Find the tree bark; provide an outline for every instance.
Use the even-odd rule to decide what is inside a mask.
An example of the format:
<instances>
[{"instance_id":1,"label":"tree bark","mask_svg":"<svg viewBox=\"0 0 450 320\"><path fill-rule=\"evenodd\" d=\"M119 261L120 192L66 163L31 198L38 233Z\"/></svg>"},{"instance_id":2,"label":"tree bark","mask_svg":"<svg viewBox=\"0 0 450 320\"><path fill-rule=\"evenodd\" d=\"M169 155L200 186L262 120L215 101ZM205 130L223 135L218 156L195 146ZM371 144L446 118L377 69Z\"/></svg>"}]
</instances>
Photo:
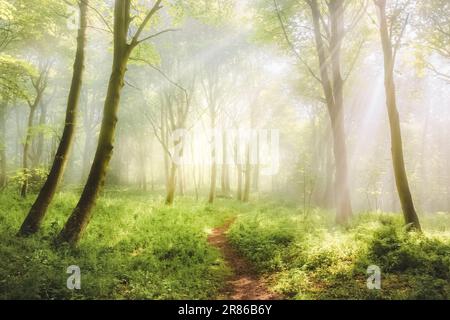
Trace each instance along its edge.
<instances>
[{"instance_id":1,"label":"tree bark","mask_svg":"<svg viewBox=\"0 0 450 320\"><path fill-rule=\"evenodd\" d=\"M85 127L85 136L83 150L82 168L81 173L81 182L84 183L89 173L90 158L90 154L92 149L92 145L91 140L94 135L89 131Z\"/></svg>"},{"instance_id":2,"label":"tree bark","mask_svg":"<svg viewBox=\"0 0 450 320\"><path fill-rule=\"evenodd\" d=\"M24 198L27 196L28 188L28 177L29 171L28 164L29 150L31 139L31 130L33 126L33 121L35 112L37 107L37 103L30 105L30 110L27 124L26 135L23 147L22 164L23 172L24 176L21 188L21 197Z\"/></svg>"},{"instance_id":3,"label":"tree bark","mask_svg":"<svg viewBox=\"0 0 450 320\"><path fill-rule=\"evenodd\" d=\"M253 169L253 179L252 183L253 187L253 189L257 194L259 191L259 186L260 166L260 135L258 132L256 135L256 151L255 149L256 157L256 162Z\"/></svg>"},{"instance_id":4,"label":"tree bark","mask_svg":"<svg viewBox=\"0 0 450 320\"><path fill-rule=\"evenodd\" d=\"M335 191L336 221L340 224L346 224L352 214L352 210L348 180L347 151L345 137L344 115L343 108L343 82L340 69L340 52L343 35L343 0L330 1L329 5L331 24L331 29L330 48L331 56L327 57L326 50L322 39L320 23L321 14L316 0L312 0L308 2L311 8L314 30L314 34L319 62L320 76L332 128L333 142L333 150L335 161ZM329 72L328 72L331 63L332 82L329 76Z\"/></svg>"},{"instance_id":5,"label":"tree bark","mask_svg":"<svg viewBox=\"0 0 450 320\"><path fill-rule=\"evenodd\" d=\"M225 197L229 197L230 191L230 179L229 174L228 153L228 138L226 132L226 130L222 130L222 169L221 184L222 192Z\"/></svg>"},{"instance_id":6,"label":"tree bark","mask_svg":"<svg viewBox=\"0 0 450 320\"><path fill-rule=\"evenodd\" d=\"M391 141L391 151L396 185L406 225L411 229L421 231L421 227L419 221L412 198L407 177L404 161L403 148L399 115L397 108L393 69L394 67L394 58L392 45L388 29L385 5L385 0L379 0L374 2L379 7L380 21L380 35L383 51L384 60L386 105L388 113L390 127Z\"/></svg>"},{"instance_id":7,"label":"tree bark","mask_svg":"<svg viewBox=\"0 0 450 320\"><path fill-rule=\"evenodd\" d=\"M35 147L32 153L32 167L35 168L39 166L42 162L42 157L44 149L44 136L43 132L39 132L39 133L37 137L38 138L33 141L36 142ZM41 100L40 106L39 123L39 127L42 127L41 128L45 125L47 116L47 104L45 103Z\"/></svg>"},{"instance_id":8,"label":"tree bark","mask_svg":"<svg viewBox=\"0 0 450 320\"><path fill-rule=\"evenodd\" d=\"M122 89L124 85L124 77L126 70L128 59L131 52L131 45L127 44L128 27L130 22L129 11L130 13L130 1L124 0L116 0L114 14L114 53L112 69L104 105L103 116L97 148L92 166L87 181L80 198L75 208L58 237L58 242L66 242L72 245L76 245L81 237L92 216L92 210L98 197L100 191L104 184L107 169L112 156L115 131L117 122L117 116Z\"/></svg>"},{"instance_id":9,"label":"tree bark","mask_svg":"<svg viewBox=\"0 0 450 320\"><path fill-rule=\"evenodd\" d=\"M6 170L6 122L7 102L5 101L4 100L0 106L0 189L2 189L6 184L7 177Z\"/></svg>"},{"instance_id":10,"label":"tree bark","mask_svg":"<svg viewBox=\"0 0 450 320\"><path fill-rule=\"evenodd\" d=\"M178 170L178 184L179 194L180 196L184 196L184 178L183 171L184 173L183 166L184 165L179 165Z\"/></svg>"},{"instance_id":11,"label":"tree bark","mask_svg":"<svg viewBox=\"0 0 450 320\"><path fill-rule=\"evenodd\" d=\"M217 169L216 156L216 133L214 128L215 124L215 112L211 112L211 127L212 131L211 144L211 162L210 183L210 188L209 192L208 203L213 203L215 198L216 192Z\"/></svg>"},{"instance_id":12,"label":"tree bark","mask_svg":"<svg viewBox=\"0 0 450 320\"><path fill-rule=\"evenodd\" d=\"M333 88L334 102L332 127L334 139L334 151L336 162L336 194L337 216L336 218L338 223L345 224L352 215L352 211L348 179L347 148L345 138L345 131L343 103L343 80L341 74L341 49L344 32L343 15L344 17L343 0L329 1L329 6L331 21L331 37L330 41L331 63L333 82Z\"/></svg>"},{"instance_id":13,"label":"tree bark","mask_svg":"<svg viewBox=\"0 0 450 320\"><path fill-rule=\"evenodd\" d=\"M251 177L252 166L250 160L250 141L247 146L246 155L245 175L244 192L243 191L242 201L247 202L249 201L250 197Z\"/></svg>"},{"instance_id":14,"label":"tree bark","mask_svg":"<svg viewBox=\"0 0 450 320\"><path fill-rule=\"evenodd\" d=\"M242 164L240 163L241 159L240 158L239 147L238 136L236 136L235 139L234 144L235 160L237 176L237 187L236 196L237 200L242 200L243 196L242 191Z\"/></svg>"},{"instance_id":15,"label":"tree bark","mask_svg":"<svg viewBox=\"0 0 450 320\"><path fill-rule=\"evenodd\" d=\"M170 170L167 188L167 192L165 204L169 205L173 204L176 186L177 166L174 162L172 162Z\"/></svg>"},{"instance_id":16,"label":"tree bark","mask_svg":"<svg viewBox=\"0 0 450 320\"><path fill-rule=\"evenodd\" d=\"M84 51L86 39L88 0L79 1L80 19L80 23L77 40L77 49L73 69L73 75L68 98L64 130L48 176L36 199L22 225L19 231L19 235L29 235L37 232L43 220L49 205L53 198L57 187L64 173L68 160L75 130L78 110L78 103L81 90L84 65Z\"/></svg>"}]
</instances>

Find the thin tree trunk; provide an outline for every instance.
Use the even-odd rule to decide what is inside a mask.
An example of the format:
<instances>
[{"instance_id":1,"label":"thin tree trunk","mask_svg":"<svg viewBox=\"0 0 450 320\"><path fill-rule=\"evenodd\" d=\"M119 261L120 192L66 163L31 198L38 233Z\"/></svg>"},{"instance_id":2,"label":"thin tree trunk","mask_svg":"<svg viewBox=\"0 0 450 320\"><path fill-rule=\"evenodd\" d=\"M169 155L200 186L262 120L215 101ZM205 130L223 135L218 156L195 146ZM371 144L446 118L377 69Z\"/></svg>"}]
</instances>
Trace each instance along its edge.
<instances>
[{"instance_id":1,"label":"thin tree trunk","mask_svg":"<svg viewBox=\"0 0 450 320\"><path fill-rule=\"evenodd\" d=\"M6 170L6 118L7 102L3 101L1 106L0 104L0 189L2 189L6 184L7 177Z\"/></svg>"},{"instance_id":2,"label":"thin tree trunk","mask_svg":"<svg viewBox=\"0 0 450 320\"><path fill-rule=\"evenodd\" d=\"M380 17L380 36L382 44L384 59L385 81L386 104L388 113L391 137L391 149L394 173L396 185L402 208L405 222L410 229L421 230L419 220L415 209L410 190L405 167L403 153L403 148L401 132L399 116L397 108L393 70L394 66L394 58L392 46L388 30L385 6L385 0L379 0L375 2L379 9Z\"/></svg>"},{"instance_id":3,"label":"thin tree trunk","mask_svg":"<svg viewBox=\"0 0 450 320\"><path fill-rule=\"evenodd\" d=\"M37 136L36 143L36 148L34 153L33 154L32 163L32 167L37 167L41 164L43 151L44 149L44 135L41 131ZM47 116L47 104L41 101L40 106L41 104L39 119L39 125L41 128L45 125Z\"/></svg>"},{"instance_id":4,"label":"thin tree trunk","mask_svg":"<svg viewBox=\"0 0 450 320\"><path fill-rule=\"evenodd\" d=\"M176 164L172 162L169 176L167 192L166 199L165 203L168 205L172 205L173 204L176 186L177 166Z\"/></svg>"},{"instance_id":5,"label":"thin tree trunk","mask_svg":"<svg viewBox=\"0 0 450 320\"><path fill-rule=\"evenodd\" d=\"M251 177L251 172L252 167L250 161L250 141L247 146L246 155L245 177L244 190L242 201L247 202L248 202L250 197Z\"/></svg>"},{"instance_id":6,"label":"thin tree trunk","mask_svg":"<svg viewBox=\"0 0 450 320\"><path fill-rule=\"evenodd\" d=\"M253 179L252 183L254 191L258 193L259 191L259 185L260 165L260 136L258 132L256 135L256 164L254 165L253 172Z\"/></svg>"},{"instance_id":7,"label":"thin tree trunk","mask_svg":"<svg viewBox=\"0 0 450 320\"><path fill-rule=\"evenodd\" d=\"M217 169L216 156L216 133L214 128L215 122L215 115L213 112L211 115L211 127L213 131L212 133L211 146L211 162L210 183L210 187L209 194L208 203L213 203L215 198L216 192Z\"/></svg>"},{"instance_id":8,"label":"thin tree trunk","mask_svg":"<svg viewBox=\"0 0 450 320\"><path fill-rule=\"evenodd\" d=\"M28 179L29 171L28 164L29 150L31 139L31 130L33 126L33 120L37 105L37 103L32 104L34 105L30 105L30 110L28 118L27 126L26 135L23 147L22 163L23 173L24 176L21 188L21 197L25 198L27 196L28 188Z\"/></svg>"},{"instance_id":9,"label":"thin tree trunk","mask_svg":"<svg viewBox=\"0 0 450 320\"><path fill-rule=\"evenodd\" d=\"M183 171L183 167L181 164L178 169L178 184L179 192L180 196L184 196L184 186Z\"/></svg>"},{"instance_id":10,"label":"thin tree trunk","mask_svg":"<svg viewBox=\"0 0 450 320\"><path fill-rule=\"evenodd\" d=\"M334 171L333 162L333 158L331 142L329 138L329 134L327 129L327 132L324 145L326 149L325 152L325 175L326 179L325 184L325 189L323 197L323 202L327 208L334 208L333 185Z\"/></svg>"},{"instance_id":11,"label":"thin tree trunk","mask_svg":"<svg viewBox=\"0 0 450 320\"><path fill-rule=\"evenodd\" d=\"M241 161L239 151L238 137L236 137L234 142L235 160L237 175L237 200L242 200L243 196L242 191L242 164L239 162Z\"/></svg>"},{"instance_id":12,"label":"thin tree trunk","mask_svg":"<svg viewBox=\"0 0 450 320\"><path fill-rule=\"evenodd\" d=\"M226 130L222 130L222 171L221 184L222 192L225 197L229 197L230 189L229 165L228 162L228 138L226 132Z\"/></svg>"},{"instance_id":13,"label":"thin tree trunk","mask_svg":"<svg viewBox=\"0 0 450 320\"><path fill-rule=\"evenodd\" d=\"M428 141L427 136L428 138L429 118L430 118L431 108L428 108L426 112L424 125L422 135L422 141L420 159L420 176L423 182L423 187L420 193L420 198L421 202L422 212L429 210L429 197L426 197L431 194L429 193L430 189L428 176L427 171L427 160L426 156L427 152Z\"/></svg>"},{"instance_id":14,"label":"thin tree trunk","mask_svg":"<svg viewBox=\"0 0 450 320\"><path fill-rule=\"evenodd\" d=\"M19 113L20 111L18 107L14 104L15 107L13 108L15 115L16 135L18 137L20 137L22 131L21 128L20 117ZM18 156L16 158L15 165L20 168L21 164L20 154L22 150L20 141L22 140L20 139L14 139L15 141L15 152Z\"/></svg>"},{"instance_id":15,"label":"thin tree trunk","mask_svg":"<svg viewBox=\"0 0 450 320\"><path fill-rule=\"evenodd\" d=\"M168 122L167 115L163 108L161 112L161 138L163 141L162 143L168 146ZM170 176L170 161L168 152L163 147L164 159L164 171L166 191L167 193L169 192Z\"/></svg>"},{"instance_id":16,"label":"thin tree trunk","mask_svg":"<svg viewBox=\"0 0 450 320\"><path fill-rule=\"evenodd\" d=\"M89 173L89 169L90 161L89 162L92 147L91 140L93 136L94 135L90 133L86 127L85 129L85 135L83 151L82 169L81 174L81 182L84 183Z\"/></svg>"},{"instance_id":17,"label":"thin tree trunk","mask_svg":"<svg viewBox=\"0 0 450 320\"><path fill-rule=\"evenodd\" d=\"M87 17L88 0L79 1L80 17L80 26L78 31L77 46L77 50L74 63L72 81L69 93L66 114L65 124L63 134L59 145L49 174L36 200L32 206L19 231L19 235L29 235L35 233L39 228L43 220L48 207L54 196L57 187L64 173L67 164L76 125L79 98L81 90L84 65L84 51L86 39Z\"/></svg>"},{"instance_id":18,"label":"thin tree trunk","mask_svg":"<svg viewBox=\"0 0 450 320\"><path fill-rule=\"evenodd\" d=\"M151 138L150 143L150 171L151 187L151 191L153 192L155 188L154 187L154 170L153 166L154 166L152 157L153 153L153 141Z\"/></svg>"},{"instance_id":19,"label":"thin tree trunk","mask_svg":"<svg viewBox=\"0 0 450 320\"><path fill-rule=\"evenodd\" d=\"M141 177L141 186L143 191L146 192L147 190L147 183L146 156L146 149L144 145L138 152L140 153L140 163L141 169L139 173L138 173Z\"/></svg>"}]
</instances>

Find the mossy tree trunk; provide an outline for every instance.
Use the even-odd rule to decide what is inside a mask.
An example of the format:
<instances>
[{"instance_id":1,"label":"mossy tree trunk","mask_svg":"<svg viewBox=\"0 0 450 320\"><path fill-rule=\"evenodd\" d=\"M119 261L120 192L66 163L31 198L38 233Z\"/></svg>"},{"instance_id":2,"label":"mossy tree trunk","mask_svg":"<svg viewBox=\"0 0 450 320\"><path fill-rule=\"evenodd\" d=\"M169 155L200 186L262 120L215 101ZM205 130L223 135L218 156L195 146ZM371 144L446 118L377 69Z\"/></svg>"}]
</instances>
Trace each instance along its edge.
<instances>
[{"instance_id":1,"label":"mossy tree trunk","mask_svg":"<svg viewBox=\"0 0 450 320\"><path fill-rule=\"evenodd\" d=\"M380 29L379 27L384 59L386 105L389 119L391 140L391 152L396 185L405 221L409 229L421 230L419 219L414 206L406 172L403 153L403 147L399 115L396 103L396 97L393 71L395 54L393 51L393 47L388 29L388 24L386 14L386 0L376 0L375 3L379 10L380 24Z\"/></svg>"},{"instance_id":2,"label":"mossy tree trunk","mask_svg":"<svg viewBox=\"0 0 450 320\"><path fill-rule=\"evenodd\" d=\"M65 124L62 136L48 176L36 199L22 225L19 231L19 235L29 235L37 232L45 216L48 207L54 196L57 187L64 173L68 159L73 139L76 124L79 98L81 90L84 65L84 51L86 39L88 0L79 1L80 21L77 40L77 49L74 64L72 81L69 93L66 113Z\"/></svg>"},{"instance_id":3,"label":"mossy tree trunk","mask_svg":"<svg viewBox=\"0 0 450 320\"><path fill-rule=\"evenodd\" d=\"M118 120L117 116L122 89L124 85L124 78L126 71L128 60L133 49L140 43L139 36L154 14L161 8L160 4L162 0L157 0L152 8L145 17L133 37L130 43L127 42L130 24L132 20L130 14L131 0L116 0L114 12L114 39L113 64L104 105L102 121L97 148L92 166L87 181L80 198L77 204L62 230L58 236L57 243L66 242L72 245L76 245L79 241L89 222L92 216L92 210L95 205L95 202L104 183L108 166L112 156L116 125Z\"/></svg>"},{"instance_id":4,"label":"mossy tree trunk","mask_svg":"<svg viewBox=\"0 0 450 320\"><path fill-rule=\"evenodd\" d=\"M6 157L6 119L7 105L8 105L7 101L2 101L1 105L0 106L0 189L4 187L6 184L7 176L6 172L7 168Z\"/></svg>"}]
</instances>

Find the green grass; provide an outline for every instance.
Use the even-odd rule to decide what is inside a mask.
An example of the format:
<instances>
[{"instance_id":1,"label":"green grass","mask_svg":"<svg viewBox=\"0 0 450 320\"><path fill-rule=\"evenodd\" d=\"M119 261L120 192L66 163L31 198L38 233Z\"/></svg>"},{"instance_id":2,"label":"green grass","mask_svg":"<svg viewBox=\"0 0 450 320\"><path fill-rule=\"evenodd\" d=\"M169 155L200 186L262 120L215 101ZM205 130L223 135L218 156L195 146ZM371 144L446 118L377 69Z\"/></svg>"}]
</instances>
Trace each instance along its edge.
<instances>
[{"instance_id":1,"label":"green grass","mask_svg":"<svg viewBox=\"0 0 450 320\"><path fill-rule=\"evenodd\" d=\"M260 272L270 274L272 289L294 299L450 299L450 215L438 215L421 217L425 231L424 235L404 232L401 214L367 213L356 217L348 228L335 227L332 213L315 210L305 213L298 210L271 205L258 207L251 213L240 217L229 232L233 245L255 264ZM371 265L378 265L381 270L381 290L368 290L367 285L367 268Z\"/></svg>"},{"instance_id":2,"label":"green grass","mask_svg":"<svg viewBox=\"0 0 450 320\"><path fill-rule=\"evenodd\" d=\"M25 201L9 194L0 194L0 299L181 299L185 298L202 299L214 297L228 272L217 250L207 245L207 233L209 229L222 223L236 212L232 205L221 205L219 200L217 206L212 207L200 202L196 203L188 198L179 201L172 207L165 207L161 198L155 198L143 193L109 190L98 202L93 219L88 227L87 232L76 250L65 248L55 249L52 245L52 239L61 229L64 222L77 200L77 195L69 192L60 193L55 199L40 233L28 239L17 238L15 235L32 201L31 197ZM66 268L71 265L78 265L81 270L81 290L70 291L66 287Z\"/></svg>"},{"instance_id":3,"label":"green grass","mask_svg":"<svg viewBox=\"0 0 450 320\"><path fill-rule=\"evenodd\" d=\"M0 299L208 299L216 297L229 272L218 250L207 244L207 234L214 227L222 224L231 217L238 217L228 234L233 245L255 265L257 271L268 276L271 288L291 299L450 299L450 214L423 215L421 219L425 235L404 232L401 214L369 213L358 215L347 228L335 227L333 213L315 209L305 212L290 204L282 204L265 199L247 204L228 199L219 199L211 206L202 201L194 201L191 197L178 198L172 207L165 207L162 195L125 190L107 189L99 200L92 220L78 248L52 247L52 241L62 227L78 198L78 191L65 191L58 194L51 206L41 231L32 237L24 239L15 235L34 197L23 200L11 192L0 193ZM78 265L81 270L81 290L66 289L66 268L71 265ZM366 286L368 265L377 265L382 269L381 290L369 290Z\"/></svg>"}]
</instances>

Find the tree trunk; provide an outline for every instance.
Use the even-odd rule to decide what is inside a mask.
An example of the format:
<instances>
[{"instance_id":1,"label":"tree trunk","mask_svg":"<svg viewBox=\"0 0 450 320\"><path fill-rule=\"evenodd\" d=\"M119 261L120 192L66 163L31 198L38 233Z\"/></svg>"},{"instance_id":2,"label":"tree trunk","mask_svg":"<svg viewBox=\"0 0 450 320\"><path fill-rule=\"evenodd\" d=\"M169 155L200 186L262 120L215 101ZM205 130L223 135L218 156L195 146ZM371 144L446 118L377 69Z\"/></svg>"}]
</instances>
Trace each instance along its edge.
<instances>
[{"instance_id":1,"label":"tree trunk","mask_svg":"<svg viewBox=\"0 0 450 320\"><path fill-rule=\"evenodd\" d=\"M2 189L6 184L7 177L6 170L6 115L7 103L5 100L0 106L0 189Z\"/></svg>"},{"instance_id":2,"label":"tree trunk","mask_svg":"<svg viewBox=\"0 0 450 320\"><path fill-rule=\"evenodd\" d=\"M131 52L131 46L127 44L127 38L129 19L130 1L116 0L114 14L114 55L112 69L104 105L103 116L97 148L92 166L87 181L80 198L75 208L58 237L58 242L67 242L72 245L76 245L90 220L95 202L104 183L108 166L112 156L114 138L121 92L124 84L124 76L126 72L127 61Z\"/></svg>"},{"instance_id":3,"label":"tree trunk","mask_svg":"<svg viewBox=\"0 0 450 320\"><path fill-rule=\"evenodd\" d=\"M342 0L331 1L329 5L331 20L331 32L330 47L331 57L327 57L325 47L322 38L320 24L321 14L316 0L309 1L311 7L314 29L314 33L319 63L321 83L325 96L332 129L333 141L333 149L335 160L335 191L336 221L340 224L345 224L352 215L352 211L348 181L348 173L344 122L343 101L343 83L340 71L340 51L343 34L343 11ZM333 84L330 79L328 71L330 62L332 70Z\"/></svg>"},{"instance_id":4,"label":"tree trunk","mask_svg":"<svg viewBox=\"0 0 450 320\"><path fill-rule=\"evenodd\" d=\"M326 176L325 185L325 190L323 196L323 203L327 209L334 207L333 185L334 177L334 167L332 150L331 141L329 138L329 133L327 133L325 138L326 140L324 144L325 148L326 148L325 153L325 178Z\"/></svg>"},{"instance_id":5,"label":"tree trunk","mask_svg":"<svg viewBox=\"0 0 450 320\"><path fill-rule=\"evenodd\" d=\"M344 18L343 0L329 1L329 7L331 19L331 38L330 42L331 60L333 83L334 107L334 121L332 121L332 127L334 139L334 151L336 162L336 194L337 216L336 218L338 223L345 224L352 215L352 211L348 179L347 152L345 137L345 130L343 98L343 80L341 74L341 49L344 30L343 18Z\"/></svg>"},{"instance_id":6,"label":"tree trunk","mask_svg":"<svg viewBox=\"0 0 450 320\"><path fill-rule=\"evenodd\" d=\"M243 196L242 197L242 201L247 202L248 202L250 197L251 177L251 172L252 170L250 160L250 141L247 146L246 155L245 177L244 190Z\"/></svg>"},{"instance_id":7,"label":"tree trunk","mask_svg":"<svg viewBox=\"0 0 450 320\"><path fill-rule=\"evenodd\" d=\"M166 146L168 146L168 122L167 115L163 108L161 112L161 135L162 143ZM166 191L168 195L169 190L170 178L170 161L168 152L166 151L164 147L163 146L164 160L164 172Z\"/></svg>"},{"instance_id":8,"label":"tree trunk","mask_svg":"<svg viewBox=\"0 0 450 320\"><path fill-rule=\"evenodd\" d=\"M239 151L238 137L235 138L234 146L235 156L235 160L237 175L237 194L236 196L237 200L242 200L242 170L242 164L239 162L241 161Z\"/></svg>"},{"instance_id":9,"label":"tree trunk","mask_svg":"<svg viewBox=\"0 0 450 320\"><path fill-rule=\"evenodd\" d=\"M34 105L30 105L30 110L28 118L26 133L26 135L23 147L22 163L23 173L24 175L22 184L21 189L21 197L24 198L27 196L28 188L28 179L29 171L28 164L29 150L31 139L31 130L33 126L33 120L37 105L37 103L32 104Z\"/></svg>"},{"instance_id":10,"label":"tree trunk","mask_svg":"<svg viewBox=\"0 0 450 320\"><path fill-rule=\"evenodd\" d=\"M146 156L146 148L144 144L138 151L139 156L140 154L140 160L139 158L140 166L141 168L139 173L138 174L140 177L140 183L143 191L146 192L147 190L147 183Z\"/></svg>"},{"instance_id":11,"label":"tree trunk","mask_svg":"<svg viewBox=\"0 0 450 320\"><path fill-rule=\"evenodd\" d=\"M176 164L172 162L168 181L167 190L166 201L164 202L168 205L172 205L173 204L176 186L177 164L176 166Z\"/></svg>"},{"instance_id":12,"label":"tree trunk","mask_svg":"<svg viewBox=\"0 0 450 320\"><path fill-rule=\"evenodd\" d=\"M85 127L85 135L83 151L82 167L81 176L81 182L84 183L89 173L90 157L91 152L92 148L92 144L91 140L94 135L89 131Z\"/></svg>"},{"instance_id":13,"label":"tree trunk","mask_svg":"<svg viewBox=\"0 0 450 320\"><path fill-rule=\"evenodd\" d=\"M253 169L253 179L252 183L253 187L253 190L258 193L259 191L259 186L260 166L260 135L258 132L256 135L256 162Z\"/></svg>"},{"instance_id":14,"label":"tree trunk","mask_svg":"<svg viewBox=\"0 0 450 320\"><path fill-rule=\"evenodd\" d=\"M405 221L409 229L414 229L420 231L421 227L419 221L413 202L406 173L403 154L403 148L399 116L396 103L395 87L393 71L394 65L394 58L391 40L388 30L385 6L385 0L380 0L375 2L379 9L380 15L380 36L382 44L384 59L385 81L386 107L387 106L390 127L391 139L391 151L396 185Z\"/></svg>"},{"instance_id":15,"label":"tree trunk","mask_svg":"<svg viewBox=\"0 0 450 320\"><path fill-rule=\"evenodd\" d=\"M32 167L37 168L35 167L39 167L42 162L42 157L44 149L44 136L43 132L39 132L38 136L37 136L35 148L32 159ZM40 113L39 118L39 127L42 129L46 122L47 114L47 104L41 101Z\"/></svg>"},{"instance_id":16,"label":"tree trunk","mask_svg":"<svg viewBox=\"0 0 450 320\"><path fill-rule=\"evenodd\" d=\"M72 81L68 98L64 130L50 171L45 183L41 189L37 198L32 206L19 231L19 235L29 235L35 233L39 228L43 220L48 207L54 196L57 187L64 173L67 164L76 125L79 98L82 84L82 78L84 66L84 51L86 39L87 17L88 0L79 1L80 17L80 26L78 31L77 48L74 64Z\"/></svg>"},{"instance_id":17,"label":"tree trunk","mask_svg":"<svg viewBox=\"0 0 450 320\"><path fill-rule=\"evenodd\" d=\"M230 179L229 174L228 153L228 141L227 137L226 130L223 130L222 135L222 171L221 184L222 192L225 197L228 197L230 192Z\"/></svg>"},{"instance_id":18,"label":"tree trunk","mask_svg":"<svg viewBox=\"0 0 450 320\"><path fill-rule=\"evenodd\" d=\"M217 173L216 152L216 133L214 128L215 120L215 114L211 114L211 129L213 130L211 140L211 164L210 183L210 187L209 194L208 203L213 203L215 198L216 192L216 183Z\"/></svg>"},{"instance_id":19,"label":"tree trunk","mask_svg":"<svg viewBox=\"0 0 450 320\"><path fill-rule=\"evenodd\" d=\"M420 158L420 163L419 167L420 173L420 177L422 181L422 185L425 186L420 192L420 201L422 209L422 212L428 211L430 209L429 202L430 197L429 196L430 187L428 176L427 160L428 160L426 156L428 153L427 147L429 142L428 139L429 120L431 112L431 108L428 108L426 112L424 125L422 134L422 138Z\"/></svg>"},{"instance_id":20,"label":"tree trunk","mask_svg":"<svg viewBox=\"0 0 450 320\"><path fill-rule=\"evenodd\" d=\"M184 187L183 170L184 172L183 167L181 164L178 168L178 184L179 192L180 196L184 196Z\"/></svg>"},{"instance_id":21,"label":"tree trunk","mask_svg":"<svg viewBox=\"0 0 450 320\"><path fill-rule=\"evenodd\" d=\"M155 188L154 183L154 170L153 166L154 166L152 157L153 153L153 139L151 139L150 142L150 169L150 175L151 191L153 192Z\"/></svg>"}]
</instances>

